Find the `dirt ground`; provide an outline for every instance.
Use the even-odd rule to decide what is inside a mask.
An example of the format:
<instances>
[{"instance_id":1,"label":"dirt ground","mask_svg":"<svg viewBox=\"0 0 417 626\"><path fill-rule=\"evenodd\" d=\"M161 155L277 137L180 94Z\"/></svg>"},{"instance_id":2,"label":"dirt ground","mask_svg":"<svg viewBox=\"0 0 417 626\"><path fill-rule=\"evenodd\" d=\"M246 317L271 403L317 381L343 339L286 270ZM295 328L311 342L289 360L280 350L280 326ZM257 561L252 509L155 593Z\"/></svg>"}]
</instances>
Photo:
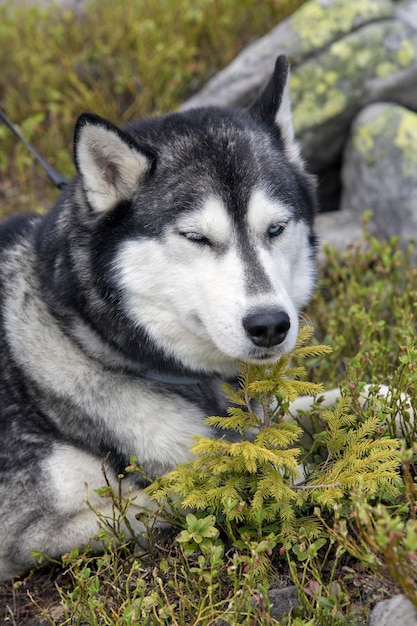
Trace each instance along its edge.
<instances>
[{"instance_id":1,"label":"dirt ground","mask_svg":"<svg viewBox=\"0 0 417 626\"><path fill-rule=\"evenodd\" d=\"M60 597L56 585L63 587L68 584L65 576L59 568L46 567L23 578L8 582L0 582L0 624L7 626L41 626L52 623L46 618L46 614L58 624L64 620L64 614L60 602Z\"/></svg>"}]
</instances>

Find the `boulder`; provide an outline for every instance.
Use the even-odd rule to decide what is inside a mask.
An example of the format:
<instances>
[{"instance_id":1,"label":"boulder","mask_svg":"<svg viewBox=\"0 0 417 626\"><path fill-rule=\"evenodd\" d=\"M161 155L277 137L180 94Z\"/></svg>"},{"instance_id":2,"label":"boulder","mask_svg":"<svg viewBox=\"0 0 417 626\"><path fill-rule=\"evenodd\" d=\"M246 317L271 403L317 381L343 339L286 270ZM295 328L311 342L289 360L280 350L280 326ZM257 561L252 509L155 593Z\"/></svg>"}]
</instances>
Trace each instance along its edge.
<instances>
[{"instance_id":1,"label":"boulder","mask_svg":"<svg viewBox=\"0 0 417 626\"><path fill-rule=\"evenodd\" d=\"M319 213L316 219L316 226L319 240L319 244L327 244L339 250L344 250L350 244L359 240L362 233L362 220L358 216L356 212L344 212L336 210ZM325 255L320 253L319 256L319 263L322 264L325 260Z\"/></svg>"},{"instance_id":2,"label":"boulder","mask_svg":"<svg viewBox=\"0 0 417 626\"><path fill-rule=\"evenodd\" d=\"M341 247L348 241L356 239L361 229L360 215L365 207L372 208L380 202L376 194L374 203L367 200L365 206L359 187L371 173L369 169L357 178L348 173L355 170L356 175L363 165L363 157L352 149L351 131L357 127L353 122L360 112L373 103L393 103L407 108L410 112L417 111L417 0L311 0L266 35L243 50L230 65L209 81L205 88L185 103L182 108L207 105L244 106L250 103L270 77L277 54L287 54L292 67L291 93L296 134L309 170L318 175L320 203L323 211L337 211L336 215L330 214L319 217L319 228L323 238ZM413 183L410 175L403 180L405 168L412 165L412 150L400 158L404 166L392 164L398 179L390 187L387 197L398 205L398 210L391 213L389 221L384 221L385 229L378 231L382 236L416 231L412 207L416 205L413 191L407 203L405 197ZM393 123L386 122L392 129L391 140L397 142L392 149L388 147L389 139L375 145L380 163L386 163L387 156L380 150L388 150L390 155L397 154L398 141L405 140L402 127L394 137L398 120L394 112ZM406 132L408 144L416 141L412 130ZM350 164L343 168L343 197L341 176L342 162L346 158ZM407 117L407 124L412 124L412 117Z\"/></svg>"},{"instance_id":3,"label":"boulder","mask_svg":"<svg viewBox=\"0 0 417 626\"><path fill-rule=\"evenodd\" d=\"M394 17L394 8L391 0L311 0L267 34L244 49L231 64L210 80L200 92L185 102L182 108L211 105L226 106L244 106L250 103L268 80L272 72L276 57L280 54L286 54L293 68L312 57L345 35L368 23Z\"/></svg>"},{"instance_id":4,"label":"boulder","mask_svg":"<svg viewBox=\"0 0 417 626\"><path fill-rule=\"evenodd\" d=\"M303 155L313 172L320 173L340 159L342 150L348 136L350 124L357 113L366 105L372 102L391 100L417 109L417 33L398 20L390 19L361 27L332 44L326 49L303 63L292 72L291 91L295 129L301 145Z\"/></svg>"},{"instance_id":5,"label":"boulder","mask_svg":"<svg viewBox=\"0 0 417 626\"><path fill-rule=\"evenodd\" d=\"M401 106L382 103L365 107L355 120L344 152L342 174L343 189L340 203L341 215L348 215L359 223L364 210L370 210L373 214L370 224L370 231L379 238L386 238L394 234L399 235L405 244L411 236L417 237L417 114Z\"/></svg>"},{"instance_id":6,"label":"boulder","mask_svg":"<svg viewBox=\"0 0 417 626\"><path fill-rule=\"evenodd\" d=\"M417 0L403 0L395 4L395 12L396 16L406 24L410 25L414 30L417 30Z\"/></svg>"},{"instance_id":7,"label":"boulder","mask_svg":"<svg viewBox=\"0 0 417 626\"><path fill-rule=\"evenodd\" d=\"M327 169L340 163L341 152L348 135L350 123L361 108L374 101L394 101L417 111L417 14L414 3L400 4L396 13L392 0L311 0L276 27L270 33L244 49L229 66L208 82L202 90L183 104L182 109L205 105L244 106L249 104L270 77L277 54L286 54L292 66L291 89L295 131L301 145L302 153L311 171L323 175Z\"/></svg>"},{"instance_id":8,"label":"boulder","mask_svg":"<svg viewBox=\"0 0 417 626\"><path fill-rule=\"evenodd\" d=\"M368 622L368 626L417 626L417 613L415 608L409 599L403 595L397 595L387 600L377 603L370 615Z\"/></svg>"}]
</instances>

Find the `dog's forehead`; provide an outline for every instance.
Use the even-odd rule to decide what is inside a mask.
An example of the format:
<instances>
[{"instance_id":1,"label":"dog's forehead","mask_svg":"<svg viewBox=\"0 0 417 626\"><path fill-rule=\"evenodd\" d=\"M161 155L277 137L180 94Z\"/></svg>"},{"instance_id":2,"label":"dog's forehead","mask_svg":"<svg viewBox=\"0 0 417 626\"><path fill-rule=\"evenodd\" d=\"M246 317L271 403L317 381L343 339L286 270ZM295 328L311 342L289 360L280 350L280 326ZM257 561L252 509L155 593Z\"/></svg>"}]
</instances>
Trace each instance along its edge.
<instances>
[{"instance_id":1,"label":"dog's forehead","mask_svg":"<svg viewBox=\"0 0 417 626\"><path fill-rule=\"evenodd\" d=\"M256 215L256 206L263 213L271 208L273 202L291 207L297 216L309 220L311 199L309 195L309 185L301 174L288 162L278 133L254 120L246 112L211 108L207 108L167 116L143 122L130 128L138 142L155 154L155 164L149 191L156 190L165 219L171 216L175 219L182 213L201 207L203 201L209 197L219 198L233 220L240 222L247 220L248 207L252 207L251 214ZM254 191L264 189L264 195L268 196L268 201L259 193L253 198ZM146 197L146 204L153 203L153 197Z\"/></svg>"},{"instance_id":2,"label":"dog's forehead","mask_svg":"<svg viewBox=\"0 0 417 626\"><path fill-rule=\"evenodd\" d=\"M267 142L267 136L253 128L227 123L220 119L193 126L180 126L176 133L172 132L164 137L158 148L160 158L171 164L176 162L182 166L188 164L201 165L204 169L210 164L227 162L230 166L237 165L238 161L243 162L254 158L254 147L258 144Z\"/></svg>"},{"instance_id":3,"label":"dog's forehead","mask_svg":"<svg viewBox=\"0 0 417 626\"><path fill-rule=\"evenodd\" d=\"M196 172L212 171L217 168L218 175L228 169L242 170L250 164L250 170L257 170L256 166L260 155L279 151L278 142L271 141L271 134L261 125L243 111L220 109L214 107L171 114L163 117L139 122L128 127L139 144L144 143L156 156L156 162L162 170L177 168L192 169Z\"/></svg>"},{"instance_id":4,"label":"dog's forehead","mask_svg":"<svg viewBox=\"0 0 417 626\"><path fill-rule=\"evenodd\" d=\"M205 196L211 195L222 199L229 210L235 215L246 211L253 189L261 186L270 187L275 194L288 196L289 190L293 185L291 170L277 141L265 130L254 124L233 123L232 119L212 116L201 124L192 126L180 125L176 132L171 131L159 145L156 168L162 185L174 189L176 194L184 193L188 195ZM281 184L274 186L278 179Z\"/></svg>"}]
</instances>

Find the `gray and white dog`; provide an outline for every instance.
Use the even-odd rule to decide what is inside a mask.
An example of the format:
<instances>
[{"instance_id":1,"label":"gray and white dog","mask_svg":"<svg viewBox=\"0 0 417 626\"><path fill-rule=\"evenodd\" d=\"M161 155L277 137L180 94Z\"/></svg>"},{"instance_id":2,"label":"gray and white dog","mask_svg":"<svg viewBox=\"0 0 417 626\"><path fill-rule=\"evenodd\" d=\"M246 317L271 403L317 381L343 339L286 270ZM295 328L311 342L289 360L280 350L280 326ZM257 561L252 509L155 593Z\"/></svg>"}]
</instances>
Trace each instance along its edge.
<instances>
[{"instance_id":1,"label":"gray and white dog","mask_svg":"<svg viewBox=\"0 0 417 626\"><path fill-rule=\"evenodd\" d=\"M226 404L220 388L225 379L235 376L241 362L270 363L294 346L298 329L298 311L310 298L315 279L313 219L316 205L314 183L304 169L294 139L288 92L288 63L279 56L272 79L249 111L203 108L128 124L122 131L94 114L81 115L75 130L75 161L78 172L47 216L25 215L10 219L0 227L1 351L0 382L0 579L7 579L34 565L32 550L55 556L87 543L97 530L97 518L86 503L87 499L105 516L112 506L93 491L104 484L102 466L104 458L107 477L113 485L133 454L148 476L155 477L188 459L193 435L220 436L204 424L206 415L226 415ZM138 505L147 506L143 481L136 475L123 481Z\"/></svg>"}]
</instances>

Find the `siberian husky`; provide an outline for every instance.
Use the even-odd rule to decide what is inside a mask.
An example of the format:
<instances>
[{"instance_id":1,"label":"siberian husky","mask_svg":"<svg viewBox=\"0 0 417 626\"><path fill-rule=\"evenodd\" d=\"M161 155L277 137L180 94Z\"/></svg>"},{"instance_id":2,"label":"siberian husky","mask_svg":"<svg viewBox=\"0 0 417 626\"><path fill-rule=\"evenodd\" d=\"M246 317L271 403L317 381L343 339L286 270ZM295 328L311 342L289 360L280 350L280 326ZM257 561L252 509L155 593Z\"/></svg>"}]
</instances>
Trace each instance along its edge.
<instances>
[{"instance_id":1,"label":"siberian husky","mask_svg":"<svg viewBox=\"0 0 417 626\"><path fill-rule=\"evenodd\" d=\"M7 579L33 566L32 550L54 557L88 542L97 530L97 517L86 501L107 516L111 507L93 491L103 485L103 462L109 482L115 485L133 455L151 479L189 459L193 435L220 436L205 424L205 416L227 414L221 384L238 372L241 362L271 363L296 344L299 309L307 303L315 283L315 239L313 224L316 203L314 182L304 169L294 138L288 91L289 65L284 57L279 57L271 80L250 110L203 108L130 123L122 130L94 114L83 114L76 124L74 150L78 174L67 186L48 215L22 215L6 221L0 229L1 348L0 383L0 579ZM142 490L145 482L136 475L123 481L139 506L149 506ZM142 528L134 515L131 521L137 533Z\"/></svg>"}]
</instances>

